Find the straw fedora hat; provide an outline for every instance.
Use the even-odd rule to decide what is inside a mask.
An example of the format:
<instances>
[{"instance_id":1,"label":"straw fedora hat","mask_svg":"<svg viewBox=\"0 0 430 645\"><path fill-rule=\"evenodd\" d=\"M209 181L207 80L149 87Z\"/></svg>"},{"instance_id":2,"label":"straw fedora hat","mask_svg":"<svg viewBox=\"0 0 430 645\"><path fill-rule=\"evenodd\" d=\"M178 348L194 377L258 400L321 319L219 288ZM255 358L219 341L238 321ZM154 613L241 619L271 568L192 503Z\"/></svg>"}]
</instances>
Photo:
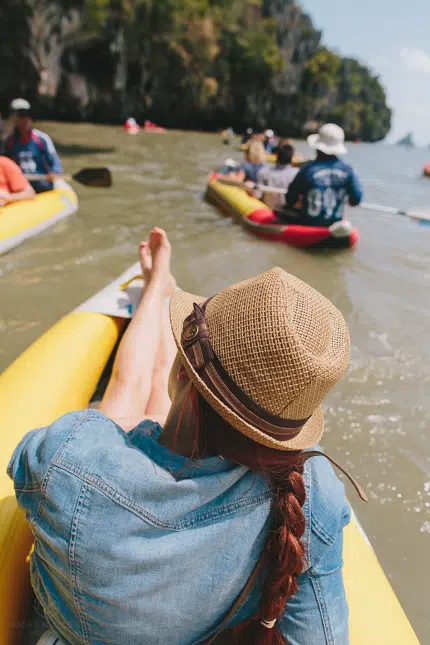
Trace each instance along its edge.
<instances>
[{"instance_id":1,"label":"straw fedora hat","mask_svg":"<svg viewBox=\"0 0 430 645\"><path fill-rule=\"evenodd\" d=\"M277 267L262 274L229 287L208 300L179 290L171 297L170 308L171 326L180 357L191 380L204 398L231 426L258 443L279 450L307 450L318 443L323 433L323 416L320 403L346 371L349 363L350 343L348 327L342 315L332 303L307 284Z\"/></svg>"}]
</instances>

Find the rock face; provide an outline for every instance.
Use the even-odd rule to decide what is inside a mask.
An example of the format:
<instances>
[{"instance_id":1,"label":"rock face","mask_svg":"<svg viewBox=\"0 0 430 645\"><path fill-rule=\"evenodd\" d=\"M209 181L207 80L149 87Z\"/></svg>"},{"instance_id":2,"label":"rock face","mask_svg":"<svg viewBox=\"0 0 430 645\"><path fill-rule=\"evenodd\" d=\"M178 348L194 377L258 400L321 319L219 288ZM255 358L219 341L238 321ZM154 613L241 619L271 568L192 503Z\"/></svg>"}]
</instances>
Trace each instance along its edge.
<instances>
[{"instance_id":1,"label":"rock face","mask_svg":"<svg viewBox=\"0 0 430 645\"><path fill-rule=\"evenodd\" d=\"M217 129L231 124L237 131L249 127L273 127L278 133L299 136L329 119L344 127L349 138L373 141L383 138L390 128L391 112L387 106L384 92L376 76L354 59L345 59L321 45L321 33L315 29L310 18L294 0L2 0L0 8L0 31L5 36L0 43L0 105L4 109L11 98L22 95L34 103L38 116L57 118L116 122L131 115L140 120L148 118L168 127Z\"/></svg>"},{"instance_id":2,"label":"rock face","mask_svg":"<svg viewBox=\"0 0 430 645\"><path fill-rule=\"evenodd\" d=\"M397 143L397 145L407 146L412 147L416 146L415 145L413 137L413 133L408 133L408 134L401 138Z\"/></svg>"}]
</instances>

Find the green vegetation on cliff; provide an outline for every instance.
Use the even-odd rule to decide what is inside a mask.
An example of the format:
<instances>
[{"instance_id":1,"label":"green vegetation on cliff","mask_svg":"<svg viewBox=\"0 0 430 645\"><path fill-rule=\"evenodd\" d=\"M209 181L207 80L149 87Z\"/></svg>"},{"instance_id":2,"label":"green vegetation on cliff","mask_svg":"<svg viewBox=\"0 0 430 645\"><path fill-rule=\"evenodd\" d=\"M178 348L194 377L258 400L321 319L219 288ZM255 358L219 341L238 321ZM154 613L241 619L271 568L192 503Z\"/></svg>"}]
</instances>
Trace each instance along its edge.
<instances>
[{"instance_id":1,"label":"green vegetation on cliff","mask_svg":"<svg viewBox=\"0 0 430 645\"><path fill-rule=\"evenodd\" d=\"M0 10L0 30L5 36L0 44L0 102L3 106L15 95L25 95L36 104L40 115L61 118L81 118L99 121L115 121L132 115L139 119L149 118L168 127L203 128L214 129L231 125L236 129L270 126L280 133L298 136L330 119L345 128L348 137L372 141L383 139L390 127L391 114L378 78L356 60L342 57L321 45L321 35L300 5L292 0L3 0Z\"/></svg>"}]
</instances>

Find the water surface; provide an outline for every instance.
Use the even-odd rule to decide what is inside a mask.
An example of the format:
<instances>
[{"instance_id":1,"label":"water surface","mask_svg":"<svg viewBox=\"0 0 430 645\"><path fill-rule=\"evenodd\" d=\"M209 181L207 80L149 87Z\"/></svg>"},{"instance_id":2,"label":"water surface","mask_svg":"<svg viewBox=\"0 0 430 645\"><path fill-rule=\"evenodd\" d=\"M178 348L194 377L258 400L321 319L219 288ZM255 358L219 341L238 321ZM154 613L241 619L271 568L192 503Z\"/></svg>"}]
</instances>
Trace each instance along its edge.
<instances>
[{"instance_id":1,"label":"water surface","mask_svg":"<svg viewBox=\"0 0 430 645\"><path fill-rule=\"evenodd\" d=\"M167 229L174 246L174 271L182 288L209 296L231 283L278 265L304 279L336 303L347 319L352 335L352 363L346 377L327 401L324 448L351 470L368 490L371 504L360 504L348 487L350 498L385 570L423 643L430 643L429 597L430 487L430 407L428 398L430 383L430 229L402 217L382 215L355 209L349 218L360 228L361 240L355 251L311 253L257 238L202 200L208 172L228 155L240 159L241 153L222 145L218 135L177 133L126 135L118 128L48 123L43 126L57 143L65 168L71 172L87 165L109 165L114 175L114 187L109 190L79 188L80 212L0 258L0 368L4 368L27 346L60 317L108 283L136 259L136 247L155 223ZM430 158L430 151L364 144L350 146L349 161L355 166L364 183L367 201L401 208L430 208L430 179L421 178L423 163ZM306 144L298 143L298 149L306 153Z\"/></svg>"}]
</instances>

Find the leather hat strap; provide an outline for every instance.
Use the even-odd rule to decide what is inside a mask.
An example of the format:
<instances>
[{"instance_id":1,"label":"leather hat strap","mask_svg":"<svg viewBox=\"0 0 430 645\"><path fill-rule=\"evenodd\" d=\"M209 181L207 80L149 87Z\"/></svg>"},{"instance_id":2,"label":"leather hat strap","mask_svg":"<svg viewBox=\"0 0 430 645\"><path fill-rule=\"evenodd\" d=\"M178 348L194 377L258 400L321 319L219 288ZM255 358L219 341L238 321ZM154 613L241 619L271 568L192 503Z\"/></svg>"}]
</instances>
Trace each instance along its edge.
<instances>
[{"instance_id":1,"label":"leather hat strap","mask_svg":"<svg viewBox=\"0 0 430 645\"><path fill-rule=\"evenodd\" d=\"M223 403L245 421L265 434L280 441L284 441L296 437L310 417L303 419L286 419L270 413L265 410L246 394L234 381L226 371L211 345L204 313L210 298L201 306L194 304L194 312L185 319L181 341L182 346L189 361L209 390Z\"/></svg>"},{"instance_id":2,"label":"leather hat strap","mask_svg":"<svg viewBox=\"0 0 430 645\"><path fill-rule=\"evenodd\" d=\"M320 451L315 450L311 450L302 452L301 457L303 464L308 458L316 456L320 456L324 457L344 474L353 486L361 500L368 503L368 498L363 488L354 477L347 472L338 462L331 457L325 453Z\"/></svg>"}]
</instances>

